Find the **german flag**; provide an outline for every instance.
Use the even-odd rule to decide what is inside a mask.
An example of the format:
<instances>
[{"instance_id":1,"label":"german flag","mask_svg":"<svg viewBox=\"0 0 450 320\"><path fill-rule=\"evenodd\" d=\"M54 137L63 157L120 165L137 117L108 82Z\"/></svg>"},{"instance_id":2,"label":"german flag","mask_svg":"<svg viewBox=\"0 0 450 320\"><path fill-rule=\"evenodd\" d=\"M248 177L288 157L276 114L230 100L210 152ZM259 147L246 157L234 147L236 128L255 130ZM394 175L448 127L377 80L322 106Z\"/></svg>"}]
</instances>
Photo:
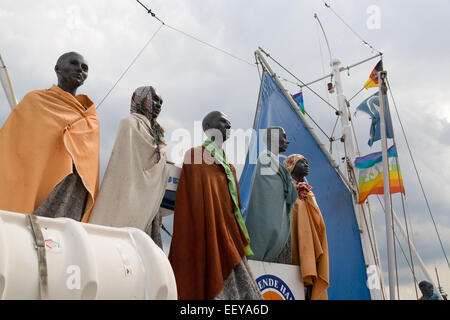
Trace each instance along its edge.
<instances>
[{"instance_id":1,"label":"german flag","mask_svg":"<svg viewBox=\"0 0 450 320\"><path fill-rule=\"evenodd\" d=\"M364 88L369 89L367 88L374 87L378 87L378 77L377 72L382 71L383 69L383 65L382 60L380 60L372 71L369 77L369 78L364 85Z\"/></svg>"}]
</instances>

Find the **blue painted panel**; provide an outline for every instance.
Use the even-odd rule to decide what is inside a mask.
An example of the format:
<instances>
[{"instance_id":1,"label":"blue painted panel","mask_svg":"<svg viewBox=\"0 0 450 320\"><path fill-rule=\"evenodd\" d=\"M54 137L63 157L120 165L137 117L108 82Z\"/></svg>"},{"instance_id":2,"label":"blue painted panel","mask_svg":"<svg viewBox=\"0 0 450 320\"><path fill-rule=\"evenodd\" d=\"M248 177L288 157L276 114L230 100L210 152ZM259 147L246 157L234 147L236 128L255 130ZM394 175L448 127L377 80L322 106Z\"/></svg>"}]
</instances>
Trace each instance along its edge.
<instances>
[{"instance_id":1,"label":"blue painted panel","mask_svg":"<svg viewBox=\"0 0 450 320\"><path fill-rule=\"evenodd\" d=\"M304 155L309 160L310 172L307 178L310 185L311 185L325 222L329 249L330 275L330 286L328 290L329 300L350 299L365 300L370 299L370 292L366 285L367 277L361 242L360 234L358 229L351 195L348 189L319 146L279 87L269 74L265 71L255 118L254 130L264 129L271 126L280 126L284 128L290 143L285 155L296 153ZM257 139L261 138L259 134L252 137L245 165L239 181L240 193L242 204L242 211L245 218L251 182L257 155L259 153ZM265 147L262 143L258 145Z\"/></svg>"}]
</instances>

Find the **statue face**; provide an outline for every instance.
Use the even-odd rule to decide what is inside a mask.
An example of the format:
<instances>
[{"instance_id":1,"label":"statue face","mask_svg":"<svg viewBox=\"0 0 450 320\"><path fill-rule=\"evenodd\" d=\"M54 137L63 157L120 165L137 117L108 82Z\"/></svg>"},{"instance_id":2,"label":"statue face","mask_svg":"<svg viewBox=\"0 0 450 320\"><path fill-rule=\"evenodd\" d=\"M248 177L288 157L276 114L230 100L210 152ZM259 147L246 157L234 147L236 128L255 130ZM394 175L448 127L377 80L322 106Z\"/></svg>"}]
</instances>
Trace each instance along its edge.
<instances>
[{"instance_id":1,"label":"statue face","mask_svg":"<svg viewBox=\"0 0 450 320\"><path fill-rule=\"evenodd\" d=\"M304 177L308 175L309 171L309 167L308 160L305 158L298 161L297 162L291 175L296 181L300 181L303 180Z\"/></svg>"},{"instance_id":2,"label":"statue face","mask_svg":"<svg viewBox=\"0 0 450 320\"><path fill-rule=\"evenodd\" d=\"M294 170L298 170L297 171L305 176L309 173L309 166L308 162L306 158L302 159L297 162L295 167Z\"/></svg>"},{"instance_id":3,"label":"statue face","mask_svg":"<svg viewBox=\"0 0 450 320\"><path fill-rule=\"evenodd\" d=\"M279 139L279 149L280 153L284 152L287 150L289 142L287 138L287 136L285 130L281 128L280 130Z\"/></svg>"},{"instance_id":4,"label":"statue face","mask_svg":"<svg viewBox=\"0 0 450 320\"><path fill-rule=\"evenodd\" d=\"M434 289L433 285L431 283L424 281L420 283L419 284L419 288L421 291L424 297L430 297L433 295Z\"/></svg>"},{"instance_id":5,"label":"statue face","mask_svg":"<svg viewBox=\"0 0 450 320\"><path fill-rule=\"evenodd\" d=\"M231 122L225 114L221 112L216 112L218 113L214 113L208 118L206 127L207 127L206 133L208 137L212 139L214 135L214 141L219 142L216 140L220 137L216 137L220 132L223 144L230 136Z\"/></svg>"},{"instance_id":6,"label":"statue face","mask_svg":"<svg viewBox=\"0 0 450 320\"><path fill-rule=\"evenodd\" d=\"M281 153L287 150L289 142L285 131L283 128L279 127L269 127L271 128L267 128L267 130L265 133L266 136L264 141L268 148L269 149L273 152L279 151L277 152ZM267 144L270 143L270 145Z\"/></svg>"},{"instance_id":7,"label":"statue face","mask_svg":"<svg viewBox=\"0 0 450 320\"><path fill-rule=\"evenodd\" d=\"M71 52L60 57L56 66L55 65L55 70L57 75L59 84L65 89L75 89L82 85L88 76L88 66L87 62L84 57L74 52Z\"/></svg>"},{"instance_id":8,"label":"statue face","mask_svg":"<svg viewBox=\"0 0 450 320\"><path fill-rule=\"evenodd\" d=\"M152 101L153 105L152 106L152 118L155 119L157 118L161 110L162 106L163 100L160 94L152 87L151 92L152 90Z\"/></svg>"},{"instance_id":9,"label":"statue face","mask_svg":"<svg viewBox=\"0 0 450 320\"><path fill-rule=\"evenodd\" d=\"M217 122L217 126L216 128L221 132L223 139L223 141L226 141L229 137L230 135L231 123L227 116L226 115L222 113L220 117L218 117Z\"/></svg>"}]
</instances>

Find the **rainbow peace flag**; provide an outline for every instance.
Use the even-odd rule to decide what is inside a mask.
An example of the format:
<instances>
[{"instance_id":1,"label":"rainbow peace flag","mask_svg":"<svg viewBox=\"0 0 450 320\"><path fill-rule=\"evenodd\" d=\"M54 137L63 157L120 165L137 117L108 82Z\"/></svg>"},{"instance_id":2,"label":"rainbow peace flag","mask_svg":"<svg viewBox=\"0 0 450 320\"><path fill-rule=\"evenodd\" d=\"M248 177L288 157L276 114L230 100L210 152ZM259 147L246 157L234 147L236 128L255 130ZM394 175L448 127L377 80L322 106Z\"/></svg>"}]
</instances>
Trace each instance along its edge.
<instances>
[{"instance_id":1,"label":"rainbow peace flag","mask_svg":"<svg viewBox=\"0 0 450 320\"><path fill-rule=\"evenodd\" d=\"M384 194L383 173L382 152L376 152L355 159L355 165L359 170L359 199L358 203L361 204L365 201L370 194ZM388 149L390 185L390 193L392 194L401 192L405 194L403 183L399 166L397 164L396 159L397 153L394 145Z\"/></svg>"},{"instance_id":2,"label":"rainbow peace flag","mask_svg":"<svg viewBox=\"0 0 450 320\"><path fill-rule=\"evenodd\" d=\"M304 106L304 102L302 92L301 90L299 93L292 95L292 97L297 104L302 114L306 117L306 114Z\"/></svg>"}]
</instances>

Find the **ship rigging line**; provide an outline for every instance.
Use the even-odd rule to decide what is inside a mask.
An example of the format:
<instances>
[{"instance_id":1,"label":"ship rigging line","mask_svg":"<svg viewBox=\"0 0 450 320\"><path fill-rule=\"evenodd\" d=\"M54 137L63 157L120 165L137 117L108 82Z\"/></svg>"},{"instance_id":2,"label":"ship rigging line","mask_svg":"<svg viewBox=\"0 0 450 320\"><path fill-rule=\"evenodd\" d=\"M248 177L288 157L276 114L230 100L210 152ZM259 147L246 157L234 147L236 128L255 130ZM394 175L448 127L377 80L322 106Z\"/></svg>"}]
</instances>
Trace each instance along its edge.
<instances>
[{"instance_id":1,"label":"ship rigging line","mask_svg":"<svg viewBox=\"0 0 450 320\"><path fill-rule=\"evenodd\" d=\"M284 70L294 78L301 83L301 85L292 81L286 79L282 77L278 76L277 77L285 81L298 86L301 90L304 87L306 87L324 102L328 105L335 110L338 119L340 115L340 111L334 107L331 103L327 101L308 85L315 83L324 79L331 75L328 75L323 77L306 84L286 68L282 65L268 53L263 49L259 47L260 51L262 52ZM306 114L318 128L327 138L331 144L335 140L333 136L335 128L334 128L330 138L324 131L310 115L305 109ZM367 62L377 57L382 56L382 53L379 53L371 57L347 67L343 67L338 71L348 70L363 63ZM362 91L361 89L358 93ZM359 147L358 152L359 154Z\"/></svg>"},{"instance_id":2,"label":"ship rigging line","mask_svg":"<svg viewBox=\"0 0 450 320\"><path fill-rule=\"evenodd\" d=\"M416 280L416 277L414 267L414 261L412 257L411 244L410 236L407 218L407 212L405 206L405 196L401 191L400 194L404 219L404 221L406 230L407 240L409 251L412 267L412 273L414 280ZM394 129L393 131L392 117L388 118L389 124L392 129L392 137L394 145L397 146L397 142L396 137ZM399 168L399 160L398 153L396 150L395 159L397 168ZM398 173L398 180L399 186L402 186L401 176ZM388 102L386 105L388 115L390 115L390 107ZM418 296L416 282L414 281L416 296ZM394 234L395 234L394 227L395 226L392 215L392 225ZM396 249L394 241L394 253ZM392 196L391 198L391 208L392 206ZM397 282L398 280L398 274L397 276ZM396 268L396 272L398 272L397 270ZM399 289L399 287L396 288Z\"/></svg>"},{"instance_id":3,"label":"ship rigging line","mask_svg":"<svg viewBox=\"0 0 450 320\"><path fill-rule=\"evenodd\" d=\"M136 0L150 15L161 23L160 27L157 30L151 37L141 50L138 53L125 70L120 76L116 82L102 99L97 106L97 111L100 106L106 99L115 88L120 81L134 64L149 44L160 30L164 26L183 35L192 39L200 43L223 53L235 59L253 67L256 67L256 65L227 51L211 44L196 37L184 31L177 28L166 23L158 17L156 15L152 10L148 8L140 1Z\"/></svg>"},{"instance_id":4,"label":"ship rigging line","mask_svg":"<svg viewBox=\"0 0 450 320\"><path fill-rule=\"evenodd\" d=\"M97 106L96 110L98 111L99 108L109 95L115 88L120 81L125 75L128 71L133 65L143 52L163 26L163 24L161 24L158 29L154 32L150 38L139 52L124 71L119 77L115 83L103 98L99 103Z\"/></svg>"},{"instance_id":5,"label":"ship rigging line","mask_svg":"<svg viewBox=\"0 0 450 320\"><path fill-rule=\"evenodd\" d=\"M240 61L253 67L256 67L255 64L250 62L231 53L225 50L213 45L194 36L186 32L168 24L163 21L154 14L151 9L147 8L141 1L137 0L136 0L149 14L163 24L163 25L172 30L182 34L202 44L221 52L235 59Z\"/></svg>"},{"instance_id":6,"label":"ship rigging line","mask_svg":"<svg viewBox=\"0 0 450 320\"><path fill-rule=\"evenodd\" d=\"M333 136L336 126L338 120L340 115L337 111L336 115L337 113L337 119L332 132L331 137L322 129L319 125L311 116L305 109L305 114L306 114L317 127L325 136L330 142L331 143L335 141L335 139ZM284 78L280 76L276 75L280 80L290 83L297 86L301 88L301 87L299 84Z\"/></svg>"},{"instance_id":7,"label":"ship rigging line","mask_svg":"<svg viewBox=\"0 0 450 320\"><path fill-rule=\"evenodd\" d=\"M360 93L365 89L364 85L360 90L353 95L349 100L346 101L350 102L352 100Z\"/></svg>"},{"instance_id":8,"label":"ship rigging line","mask_svg":"<svg viewBox=\"0 0 450 320\"><path fill-rule=\"evenodd\" d=\"M377 251L375 237L375 232L373 229L373 225L371 230L369 230L369 226L367 221L366 212L364 209L364 204L361 204L360 206L364 220L365 225L373 257L376 265L381 269L379 258L375 251ZM347 167L349 178L349 180L355 182L356 179L354 171L350 169L352 165L348 159L349 159L345 143L343 143L345 159L347 159ZM385 298L384 286L382 281L380 281L383 297ZM398 272L397 275L397 288L399 288L398 283ZM358 222L358 229L363 230L359 224ZM368 205L369 214L371 215L370 208ZM372 230L372 236L370 235ZM356 144L357 146L357 142L355 139ZM396 266L397 269L397 263ZM372 239L373 236L373 241ZM398 295L399 297L399 292Z\"/></svg>"},{"instance_id":9,"label":"ship rigging line","mask_svg":"<svg viewBox=\"0 0 450 320\"><path fill-rule=\"evenodd\" d=\"M324 102L337 112L339 112L339 110L330 103L327 101L320 95L315 91L308 85L306 84L301 80L297 77L291 72L282 65L275 59L269 54L260 47L258 48L269 58L273 61L284 70L294 78L307 88Z\"/></svg>"},{"instance_id":10,"label":"ship rigging line","mask_svg":"<svg viewBox=\"0 0 450 320\"><path fill-rule=\"evenodd\" d=\"M419 182L420 187L426 203L427 208L433 223L435 231L437 235L443 254L446 260L450 269L450 264L444 248L441 239L440 235L438 231L436 223L429 204L428 199L424 190L424 188L420 178L419 172L415 163L415 161L407 138L398 110L392 91L390 85L388 77L387 79L387 84L394 106L397 116L399 120L400 126L405 140L410 157L412 161L415 172Z\"/></svg>"},{"instance_id":11,"label":"ship rigging line","mask_svg":"<svg viewBox=\"0 0 450 320\"><path fill-rule=\"evenodd\" d=\"M370 203L367 199L366 203L370 220L369 219L370 227L370 231L368 232L372 232L372 234L374 241L374 245L376 252L376 257L375 262L376 260L376 264L381 272L382 269L377 242L373 219L371 218L373 217ZM380 283L383 295L383 299L386 299L386 296L383 278L381 276Z\"/></svg>"},{"instance_id":12,"label":"ship rigging line","mask_svg":"<svg viewBox=\"0 0 450 320\"><path fill-rule=\"evenodd\" d=\"M361 204L361 208L365 222L369 237L370 242L372 249L372 253L376 264L381 271L381 265L378 248L377 244L375 231L372 219L370 219L370 229L367 221L366 212L364 208L364 204ZM353 123L353 118L350 118L352 132L355 143L358 156L360 156L360 151L357 137L355 131ZM385 287L383 281L380 280L381 289L383 297L383 299L386 299ZM372 212L370 204L367 198L366 203L368 211L368 215L372 218ZM350 103L346 100L348 108ZM373 243L371 237L371 233L373 238ZM352 177L356 180L355 176ZM353 173L354 175L354 171L350 171ZM345 143L344 146L345 148ZM395 231L394 234L395 236Z\"/></svg>"},{"instance_id":13,"label":"ship rigging line","mask_svg":"<svg viewBox=\"0 0 450 320\"><path fill-rule=\"evenodd\" d=\"M213 45L202 40L179 29L167 24L165 24L165 26L188 37L201 43L207 46L223 53L233 58L249 65L253 67L255 67L256 66L252 63L231 53Z\"/></svg>"},{"instance_id":14,"label":"ship rigging line","mask_svg":"<svg viewBox=\"0 0 450 320\"><path fill-rule=\"evenodd\" d=\"M381 269L379 258L379 257L376 253L377 248L376 247L376 240L371 238L376 236L375 235L373 228L369 230L369 225L367 221L366 210L365 210L363 205L361 205L361 207L365 224L367 231L368 236L370 245L375 262L377 267ZM381 290L382 290L383 299L385 299L385 291L384 285L382 281L380 281ZM370 209L368 206L369 212L369 214L371 214ZM372 231L372 237L371 235L371 230Z\"/></svg>"},{"instance_id":15,"label":"ship rigging line","mask_svg":"<svg viewBox=\"0 0 450 320\"><path fill-rule=\"evenodd\" d=\"M330 58L330 63L331 65L332 57L330 46L325 32L325 31L317 14L315 12L314 17L317 21L321 29L325 39L327 46Z\"/></svg>"},{"instance_id":16,"label":"ship rigging line","mask_svg":"<svg viewBox=\"0 0 450 320\"><path fill-rule=\"evenodd\" d=\"M333 141L333 139L329 137L326 133L318 124L310 115L305 109L304 111L306 114L311 120L318 128L327 138L329 141Z\"/></svg>"},{"instance_id":17,"label":"ship rigging line","mask_svg":"<svg viewBox=\"0 0 450 320\"><path fill-rule=\"evenodd\" d=\"M400 240L397 235L397 233L394 233L394 235L398 243L405 261L411 272L413 272L413 270L409 261L401 244L400 245ZM414 278L414 283L417 284L418 282L417 278ZM417 300L419 298L418 296L417 289L416 291L416 296Z\"/></svg>"},{"instance_id":18,"label":"ship rigging line","mask_svg":"<svg viewBox=\"0 0 450 320\"><path fill-rule=\"evenodd\" d=\"M418 298L417 284L414 266L414 262L413 260L410 242L410 236L407 218L407 212L405 206L405 196L404 194L400 192L401 201L402 205L405 226L407 235L409 252L410 257L412 266L412 271L413 277L415 281L415 287L416 297ZM396 164L399 168L399 164L398 153L395 158ZM394 132L392 132L394 144L397 145L396 142ZM403 185L400 183L402 183L400 175L398 175L398 179L399 185ZM392 123L392 119L390 119L391 123L391 128L393 128Z\"/></svg>"},{"instance_id":19,"label":"ship rigging line","mask_svg":"<svg viewBox=\"0 0 450 320\"><path fill-rule=\"evenodd\" d=\"M324 59L322 50L320 34L319 29L319 24L316 24L317 28L316 28L317 30L318 44L320 56L321 60L322 74L325 74L325 70ZM328 92L327 98L328 102L330 100L329 98L329 94ZM331 57L331 52L330 55Z\"/></svg>"},{"instance_id":20,"label":"ship rigging line","mask_svg":"<svg viewBox=\"0 0 450 320\"><path fill-rule=\"evenodd\" d=\"M394 231L393 233L401 250L407 264L410 269L413 276L413 282L414 280L416 298L420 298L418 296L417 286L418 282L416 275L415 277L414 261L412 257L409 236L408 234L408 245L410 253L410 257L411 265L404 251L396 232ZM384 211L384 206L379 195L377 195L377 198L383 211Z\"/></svg>"},{"instance_id":21,"label":"ship rigging line","mask_svg":"<svg viewBox=\"0 0 450 320\"><path fill-rule=\"evenodd\" d=\"M360 65L374 59L378 57L382 57L383 54L381 53L377 53L377 54L373 56L363 60L351 65L344 67L340 67L339 70L341 72L347 69L348 73L350 69ZM325 79L329 77L331 77L332 74L330 73L320 78L309 82L305 84L300 86L301 88L307 86L311 85Z\"/></svg>"},{"instance_id":22,"label":"ship rigging line","mask_svg":"<svg viewBox=\"0 0 450 320\"><path fill-rule=\"evenodd\" d=\"M352 33L363 42L364 45L368 47L374 51L379 52L377 53L381 54L381 52L375 48L369 43L360 36L348 23L346 23L344 19L340 17L338 13L331 7L331 5L326 3L325 0L322 0L322 1L326 7L332 11L337 18L343 22Z\"/></svg>"}]
</instances>

